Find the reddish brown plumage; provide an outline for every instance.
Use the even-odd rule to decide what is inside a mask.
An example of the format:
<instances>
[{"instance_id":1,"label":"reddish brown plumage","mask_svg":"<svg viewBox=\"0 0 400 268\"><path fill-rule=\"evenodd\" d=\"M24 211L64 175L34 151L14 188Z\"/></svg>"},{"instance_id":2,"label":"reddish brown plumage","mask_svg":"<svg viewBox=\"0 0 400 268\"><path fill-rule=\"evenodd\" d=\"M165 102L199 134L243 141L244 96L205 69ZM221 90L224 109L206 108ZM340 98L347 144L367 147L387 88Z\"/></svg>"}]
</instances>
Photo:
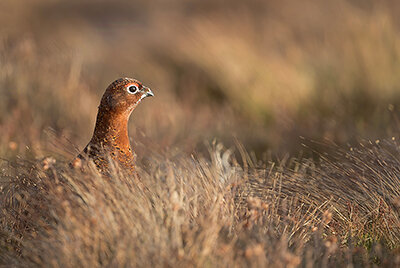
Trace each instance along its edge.
<instances>
[{"instance_id":1,"label":"reddish brown plumage","mask_svg":"<svg viewBox=\"0 0 400 268\"><path fill-rule=\"evenodd\" d=\"M110 158L114 160L118 165L126 171L131 173L135 172L134 159L134 155L130 145L128 134L128 121L131 113L144 97L153 96L152 91L137 80L129 78L120 78L109 85L104 94L101 100L97 116L95 129L92 138L81 154L72 162L72 166L77 167L82 166L82 161L88 158L92 160L101 172L108 174L110 171Z\"/></svg>"}]
</instances>

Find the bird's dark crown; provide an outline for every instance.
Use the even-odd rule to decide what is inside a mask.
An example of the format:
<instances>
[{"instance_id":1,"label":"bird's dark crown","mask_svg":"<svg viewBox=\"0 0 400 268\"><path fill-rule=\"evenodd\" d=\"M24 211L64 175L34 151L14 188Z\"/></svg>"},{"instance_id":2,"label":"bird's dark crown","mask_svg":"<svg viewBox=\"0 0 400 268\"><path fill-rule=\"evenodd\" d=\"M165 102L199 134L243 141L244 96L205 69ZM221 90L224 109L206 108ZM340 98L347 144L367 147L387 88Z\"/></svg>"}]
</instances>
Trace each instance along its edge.
<instances>
[{"instance_id":1,"label":"bird's dark crown","mask_svg":"<svg viewBox=\"0 0 400 268\"><path fill-rule=\"evenodd\" d=\"M129 78L119 78L113 82L108 86L107 90L113 90L123 88L129 84L136 84L139 88L140 90L143 86L143 84L139 81L135 79Z\"/></svg>"},{"instance_id":2,"label":"bird's dark crown","mask_svg":"<svg viewBox=\"0 0 400 268\"><path fill-rule=\"evenodd\" d=\"M140 81L130 78L119 78L110 84L107 88L102 98L99 108L101 110L106 110L110 112L115 112L119 114L123 113L129 115L136 106L140 103L142 99L148 96L154 96L151 90L143 85ZM129 91L129 87L133 86L138 91L134 92Z\"/></svg>"}]
</instances>

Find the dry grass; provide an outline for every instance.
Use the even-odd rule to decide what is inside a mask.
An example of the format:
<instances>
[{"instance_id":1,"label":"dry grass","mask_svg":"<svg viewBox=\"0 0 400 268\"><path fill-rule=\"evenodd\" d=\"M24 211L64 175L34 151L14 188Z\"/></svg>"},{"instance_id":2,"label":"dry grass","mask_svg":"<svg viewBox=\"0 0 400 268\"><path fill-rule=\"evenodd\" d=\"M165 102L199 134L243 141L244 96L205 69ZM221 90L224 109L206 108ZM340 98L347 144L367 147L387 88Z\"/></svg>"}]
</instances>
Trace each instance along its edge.
<instances>
[{"instance_id":1,"label":"dry grass","mask_svg":"<svg viewBox=\"0 0 400 268\"><path fill-rule=\"evenodd\" d=\"M47 158L41 161L16 160L2 164L1 219L1 263L16 266L89 267L116 266L120 267L143 266L258 266L295 267L299 265L340 266L352 264L359 266L374 264L389 266L399 265L398 247L400 236L399 207L399 145L395 142L381 141L378 145L366 143L347 151L340 150L336 156L322 159L317 165L311 160L284 159L278 164L257 162L243 152L243 169L220 145L210 149L211 162L205 158L170 155L147 151L151 162L139 169L144 184L136 184L132 179L117 172L111 178L103 178L94 170L84 174L72 172L61 162Z\"/></svg>"},{"instance_id":2,"label":"dry grass","mask_svg":"<svg viewBox=\"0 0 400 268\"><path fill-rule=\"evenodd\" d=\"M60 1L38 0L23 4L17 1L3 1L0 20L0 92L1 152L10 140L17 141L22 148L35 142L40 147L47 142L41 131L48 126L65 135L75 144L84 146L89 137L99 99L106 86L119 76L137 77L152 88L157 95L150 104L144 105L135 112L135 128L130 129L133 134L138 128L161 148L179 146L189 153L207 140L217 137L229 146L234 144L232 136L236 136L250 151L255 151L259 155L269 149L277 153L296 153L301 150L299 136L317 139L327 138L340 144L356 141L358 136L374 139L396 135L399 128L398 122L400 53L398 32L400 24L396 16L400 7L392 1L371 2L342 0L329 4L314 0L305 5L289 1L269 1L265 3L255 0L243 2L233 0L228 7L219 1L193 1L185 4L178 0L171 3L115 0L112 9L107 1L99 1L94 9L89 8L91 1ZM19 141L16 129L25 133Z\"/></svg>"},{"instance_id":3,"label":"dry grass","mask_svg":"<svg viewBox=\"0 0 400 268\"><path fill-rule=\"evenodd\" d=\"M399 127L400 81L399 5L394 1L367 2L362 0L324 2L313 0L302 3L291 1L220 1L124 1L64 1L36 0L25 3L10 0L0 2L0 188L0 265L21 267L43 266L58 267L126 267L143 266L224 267L366 266L379 265L392 267L400 264L400 228L399 147L397 143ZM117 170L111 179L102 177L94 170L81 174L70 170L65 166L89 140L99 99L105 88L113 80L120 76L136 77L152 88L157 97L145 101L134 113L129 130L143 184L138 184ZM309 140L328 140L332 147ZM211 142L215 138L227 147ZM358 142L360 138L377 142Z\"/></svg>"},{"instance_id":4,"label":"dry grass","mask_svg":"<svg viewBox=\"0 0 400 268\"><path fill-rule=\"evenodd\" d=\"M298 162L293 160L283 162L277 166L255 167L251 161L246 162L245 169L240 168L220 145L211 150L212 161L201 158L159 156L151 155L152 162L141 172L143 185L116 171L112 178L103 178L94 170L85 174L72 172L61 163L54 163L48 159L37 163L15 162L4 165L7 176L3 176L2 200L1 227L1 259L3 263L19 266L85 267L184 266L204 267L279 266L295 267L299 265L331 266L380 264L387 266L399 265L400 260L396 250L400 242L399 199L399 145L393 142L384 142L384 145L370 145L342 153L341 164L322 159L319 168L311 161Z\"/></svg>"}]
</instances>

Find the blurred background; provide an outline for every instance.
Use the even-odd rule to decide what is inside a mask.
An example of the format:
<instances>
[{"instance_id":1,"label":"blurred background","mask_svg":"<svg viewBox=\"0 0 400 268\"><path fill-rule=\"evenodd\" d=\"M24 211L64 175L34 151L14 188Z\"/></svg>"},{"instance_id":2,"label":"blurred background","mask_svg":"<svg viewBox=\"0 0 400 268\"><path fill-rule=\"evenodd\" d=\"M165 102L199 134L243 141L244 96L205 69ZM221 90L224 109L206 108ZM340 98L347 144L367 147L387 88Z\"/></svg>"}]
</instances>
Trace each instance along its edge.
<instances>
[{"instance_id":1,"label":"blurred background","mask_svg":"<svg viewBox=\"0 0 400 268\"><path fill-rule=\"evenodd\" d=\"M399 130L400 80L400 2L392 0L289 1L233 0L153 1L23 0L1 0L0 5L0 151L1 156L58 153L66 159L74 157L76 147L81 150L91 138L100 99L106 87L118 77L135 77L154 90L155 97L147 99L134 111L130 121L130 137L139 156L148 148L158 151L176 150L178 154L204 150L204 144L216 138L228 147L234 145L236 139L258 155L268 151L275 155L288 153L296 155L302 150L303 136L307 140L328 141L343 145L354 143L361 138L373 140L396 136Z\"/></svg>"}]
</instances>

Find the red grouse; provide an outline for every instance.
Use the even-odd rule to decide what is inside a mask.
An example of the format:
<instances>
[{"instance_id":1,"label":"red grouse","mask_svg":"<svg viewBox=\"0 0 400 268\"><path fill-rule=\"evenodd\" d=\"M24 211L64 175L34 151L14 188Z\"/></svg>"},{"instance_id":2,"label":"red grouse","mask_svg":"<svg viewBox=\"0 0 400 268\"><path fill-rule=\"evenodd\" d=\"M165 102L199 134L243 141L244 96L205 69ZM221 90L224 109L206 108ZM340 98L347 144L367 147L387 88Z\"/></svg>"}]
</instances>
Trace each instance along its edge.
<instances>
[{"instance_id":1,"label":"red grouse","mask_svg":"<svg viewBox=\"0 0 400 268\"><path fill-rule=\"evenodd\" d=\"M128 134L128 121L131 113L142 100L149 96L154 96L151 90L140 82L131 78L120 78L109 85L104 94L101 100L97 115L96 124L92 138L81 154L76 157L71 164L74 167L82 167L82 161L89 158L93 161L101 173L109 174L110 170L110 158L116 162L118 166L131 173L135 172L134 159L134 155L130 146Z\"/></svg>"}]
</instances>

